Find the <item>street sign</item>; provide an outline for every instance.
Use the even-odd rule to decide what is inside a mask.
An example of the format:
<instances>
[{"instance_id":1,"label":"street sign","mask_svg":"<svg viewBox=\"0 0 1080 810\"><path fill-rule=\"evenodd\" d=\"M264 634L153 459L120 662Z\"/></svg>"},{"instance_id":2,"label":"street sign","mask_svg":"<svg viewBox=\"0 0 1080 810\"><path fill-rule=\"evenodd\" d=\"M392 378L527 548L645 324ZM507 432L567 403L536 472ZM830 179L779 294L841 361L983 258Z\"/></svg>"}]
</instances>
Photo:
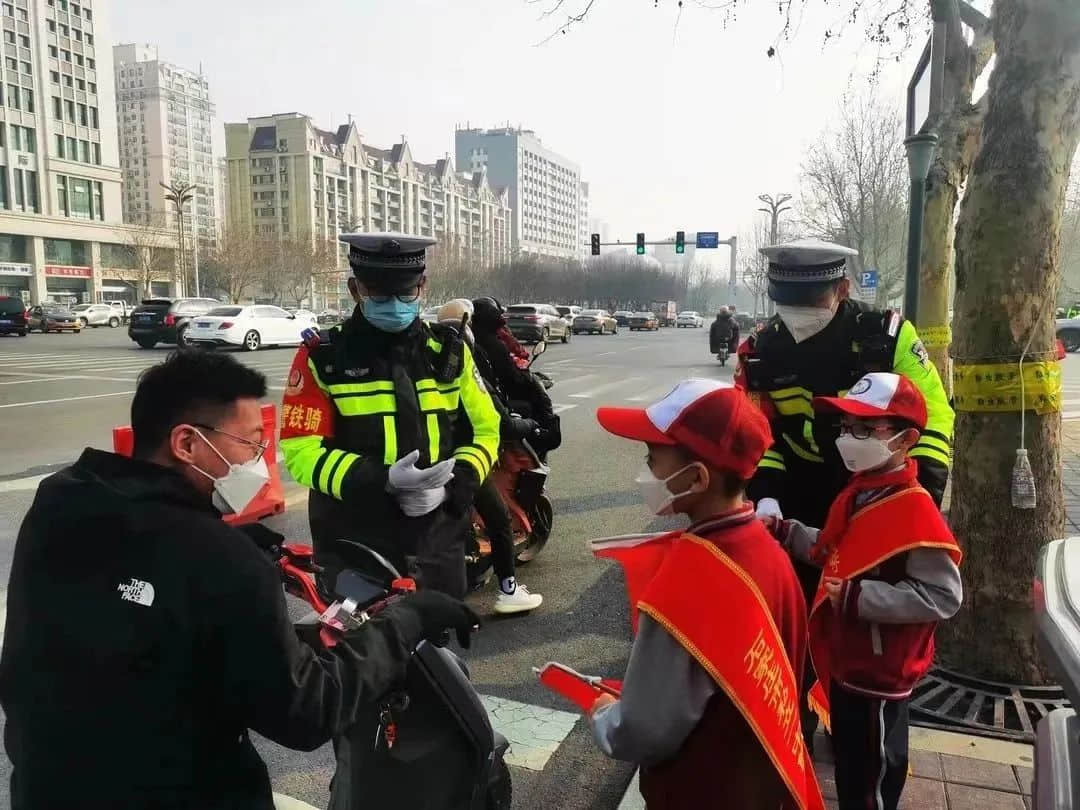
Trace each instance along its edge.
<instances>
[{"instance_id":1,"label":"street sign","mask_svg":"<svg viewBox=\"0 0 1080 810\"><path fill-rule=\"evenodd\" d=\"M696 237L696 248L701 249L714 249L718 248L719 240L719 236L718 232L702 232L698 231Z\"/></svg>"},{"instance_id":2,"label":"street sign","mask_svg":"<svg viewBox=\"0 0 1080 810\"><path fill-rule=\"evenodd\" d=\"M878 283L878 271L872 269L863 271L859 275L859 286L868 290L876 290Z\"/></svg>"},{"instance_id":3,"label":"street sign","mask_svg":"<svg viewBox=\"0 0 1080 810\"><path fill-rule=\"evenodd\" d=\"M932 39L928 40L912 74L907 90L906 129L906 135L910 136L920 131L926 122L930 114L931 98L931 79Z\"/></svg>"}]
</instances>

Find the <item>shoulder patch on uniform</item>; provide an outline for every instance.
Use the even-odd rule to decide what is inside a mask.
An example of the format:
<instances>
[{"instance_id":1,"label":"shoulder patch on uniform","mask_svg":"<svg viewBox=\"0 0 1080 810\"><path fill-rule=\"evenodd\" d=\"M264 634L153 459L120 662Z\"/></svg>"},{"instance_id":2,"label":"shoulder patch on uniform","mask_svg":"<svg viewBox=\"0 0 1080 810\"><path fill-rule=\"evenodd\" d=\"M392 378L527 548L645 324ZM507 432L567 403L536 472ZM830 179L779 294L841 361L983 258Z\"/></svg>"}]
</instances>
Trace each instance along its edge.
<instances>
[{"instance_id":1,"label":"shoulder patch on uniform","mask_svg":"<svg viewBox=\"0 0 1080 810\"><path fill-rule=\"evenodd\" d=\"M901 323L901 315L893 310L889 315L886 333L889 337L897 337Z\"/></svg>"},{"instance_id":2,"label":"shoulder patch on uniform","mask_svg":"<svg viewBox=\"0 0 1080 810\"><path fill-rule=\"evenodd\" d=\"M295 396L300 394L303 389L303 375L299 369L292 369L289 374L286 387L284 392L286 396Z\"/></svg>"},{"instance_id":3,"label":"shoulder patch on uniform","mask_svg":"<svg viewBox=\"0 0 1080 810\"><path fill-rule=\"evenodd\" d=\"M921 339L917 339L912 343L910 350L921 366L925 369L929 367L929 358L928 353Z\"/></svg>"},{"instance_id":4,"label":"shoulder patch on uniform","mask_svg":"<svg viewBox=\"0 0 1080 810\"><path fill-rule=\"evenodd\" d=\"M487 391L487 389L480 372L477 366L474 364L472 368L473 376L476 383L482 390Z\"/></svg>"}]
</instances>

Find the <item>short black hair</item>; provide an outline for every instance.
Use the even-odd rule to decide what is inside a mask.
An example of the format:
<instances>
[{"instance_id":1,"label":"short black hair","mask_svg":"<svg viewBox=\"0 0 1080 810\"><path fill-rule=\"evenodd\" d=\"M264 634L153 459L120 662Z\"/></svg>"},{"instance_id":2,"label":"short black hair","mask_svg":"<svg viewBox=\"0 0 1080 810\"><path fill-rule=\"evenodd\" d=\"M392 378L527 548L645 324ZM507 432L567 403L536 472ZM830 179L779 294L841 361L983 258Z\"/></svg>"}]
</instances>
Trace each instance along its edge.
<instances>
[{"instance_id":1,"label":"short black hair","mask_svg":"<svg viewBox=\"0 0 1080 810\"><path fill-rule=\"evenodd\" d=\"M142 459L153 455L178 424L195 422L212 423L220 419L224 412L240 398L260 398L266 395L266 379L262 373L243 364L228 354L198 350L180 350L172 353L164 361L145 370L140 376L131 407L131 421L134 437L134 455Z\"/></svg>"},{"instance_id":2,"label":"short black hair","mask_svg":"<svg viewBox=\"0 0 1080 810\"><path fill-rule=\"evenodd\" d=\"M681 445L675 446L686 464L697 463L703 464L711 471L720 477L721 483L721 493L728 498L733 498L744 493L750 481L743 478L730 469L718 468L712 463L702 458Z\"/></svg>"}]
</instances>

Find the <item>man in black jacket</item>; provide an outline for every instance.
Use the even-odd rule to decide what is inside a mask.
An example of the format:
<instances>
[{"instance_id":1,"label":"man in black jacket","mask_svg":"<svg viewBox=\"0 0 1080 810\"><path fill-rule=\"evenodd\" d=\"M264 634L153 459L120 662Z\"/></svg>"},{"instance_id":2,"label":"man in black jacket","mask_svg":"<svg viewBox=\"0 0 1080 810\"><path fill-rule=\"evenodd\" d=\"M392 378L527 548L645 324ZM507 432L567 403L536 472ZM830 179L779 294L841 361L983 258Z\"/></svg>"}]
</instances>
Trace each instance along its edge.
<instances>
[{"instance_id":1,"label":"man in black jacket","mask_svg":"<svg viewBox=\"0 0 1080 810\"><path fill-rule=\"evenodd\" d=\"M7 617L0 668L0 702L6 717L4 743L12 764L12 808L274 808L267 771L248 737L249 728L286 747L311 751L326 742L404 675L407 660L418 641L452 627L465 634L477 619L463 604L433 590L397 601L328 652L300 643L290 622L276 568L249 537L220 520L221 511L242 511L266 478L261 452L274 437L263 435L258 399L266 394L264 376L225 355L183 352L144 373L131 406L135 445L133 459L87 448L76 463L43 481L18 534L9 584Z\"/></svg>"}]
</instances>

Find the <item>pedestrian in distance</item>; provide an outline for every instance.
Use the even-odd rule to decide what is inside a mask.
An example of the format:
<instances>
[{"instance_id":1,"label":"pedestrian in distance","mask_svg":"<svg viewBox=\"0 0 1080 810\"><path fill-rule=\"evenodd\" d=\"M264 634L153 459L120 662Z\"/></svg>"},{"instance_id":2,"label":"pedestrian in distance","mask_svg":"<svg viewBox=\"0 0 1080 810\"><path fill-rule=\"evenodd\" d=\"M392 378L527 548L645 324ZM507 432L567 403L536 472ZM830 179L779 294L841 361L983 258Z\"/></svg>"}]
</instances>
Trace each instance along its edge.
<instances>
[{"instance_id":1,"label":"pedestrian in distance","mask_svg":"<svg viewBox=\"0 0 1080 810\"><path fill-rule=\"evenodd\" d=\"M87 448L74 464L43 480L20 528L11 569L0 669L0 701L5 715L4 748L12 763L11 807L100 809L175 808L274 810L268 773L249 737L249 729L286 747L311 751L330 740L403 677L417 643L454 627L465 637L478 618L463 604L438 593L419 593L390 605L330 650L315 650L300 642L290 620L277 567L247 534L224 523L222 513L241 513L268 480L263 454L273 435L264 435L259 399L266 395L265 377L225 354L180 351L142 374L130 408L135 450L131 458Z\"/></svg>"},{"instance_id":2,"label":"pedestrian in distance","mask_svg":"<svg viewBox=\"0 0 1080 810\"><path fill-rule=\"evenodd\" d=\"M600 425L615 435L646 444L647 457L636 483L651 514L686 514L690 528L646 541L608 541L609 551L623 543L628 572L630 556L653 561L646 575L639 562L628 582L647 582L630 597L637 632L619 700L605 694L597 699L590 715L595 741L608 756L640 764L640 787L649 810L801 807L823 809L823 801L799 730L798 685L806 649L806 616L804 600L789 558L755 517L753 505L744 500L744 487L771 440L768 423L742 391L715 380L689 379L648 409L600 408L597 414Z\"/></svg>"},{"instance_id":3,"label":"pedestrian in distance","mask_svg":"<svg viewBox=\"0 0 1080 810\"><path fill-rule=\"evenodd\" d=\"M794 556L824 569L810 615L810 649L819 682L810 691L810 703L831 730L839 810L896 810L906 780L908 764L908 701L912 690L933 664L935 623L953 616L962 602L959 547L930 494L919 484L917 463L909 456L927 422L927 407L921 392L905 377L890 373L872 373L859 380L844 397L815 398L814 411L841 418L837 448L853 477L834 502L822 529L811 528L795 520L770 520L783 544Z\"/></svg>"}]
</instances>

